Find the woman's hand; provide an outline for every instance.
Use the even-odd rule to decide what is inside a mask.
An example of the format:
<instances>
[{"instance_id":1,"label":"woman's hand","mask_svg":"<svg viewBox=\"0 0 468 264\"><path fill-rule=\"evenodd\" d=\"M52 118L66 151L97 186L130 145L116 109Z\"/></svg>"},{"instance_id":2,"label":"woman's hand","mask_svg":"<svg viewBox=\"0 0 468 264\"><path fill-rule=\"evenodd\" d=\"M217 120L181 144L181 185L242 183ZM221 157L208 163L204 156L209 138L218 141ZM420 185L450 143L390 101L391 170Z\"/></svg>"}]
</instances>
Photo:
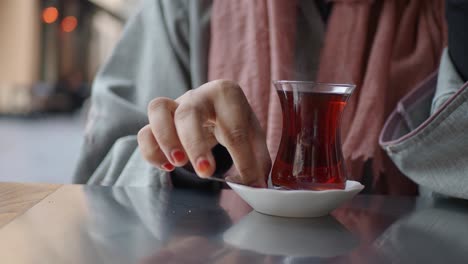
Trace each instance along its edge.
<instances>
[{"instance_id":1,"label":"woman's hand","mask_svg":"<svg viewBox=\"0 0 468 264\"><path fill-rule=\"evenodd\" d=\"M189 91L175 100L167 98L156 98L149 103L148 108L149 125L142 128L138 134L138 143L143 156L148 161L155 166L167 171L172 171L175 166L184 166L190 161L197 174L201 177L209 177L214 173L216 164L211 149L218 143L226 147L232 158L241 180L245 184L261 187L266 187L266 178L270 170L271 162L267 148L265 135L242 90L236 83L225 80L217 80L205 84L194 90Z\"/></svg>"}]
</instances>

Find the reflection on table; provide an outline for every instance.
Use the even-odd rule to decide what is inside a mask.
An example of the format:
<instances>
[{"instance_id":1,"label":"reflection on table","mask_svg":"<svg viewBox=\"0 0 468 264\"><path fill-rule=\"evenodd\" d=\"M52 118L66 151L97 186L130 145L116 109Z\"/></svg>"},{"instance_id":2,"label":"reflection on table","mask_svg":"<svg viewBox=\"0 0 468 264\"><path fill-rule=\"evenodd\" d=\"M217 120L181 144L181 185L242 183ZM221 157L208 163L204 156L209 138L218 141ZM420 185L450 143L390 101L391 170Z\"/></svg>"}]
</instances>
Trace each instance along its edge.
<instances>
[{"instance_id":1,"label":"reflection on table","mask_svg":"<svg viewBox=\"0 0 468 264\"><path fill-rule=\"evenodd\" d=\"M119 188L84 186L64 186L20 217L0 230L0 255L5 263L177 263L380 263L459 263L465 260L464 249L468 248L468 202L449 199L432 201L419 198L372 196L360 195L327 217L306 219L294 219L268 216L254 212L231 191L205 192L190 190L153 189L149 188Z\"/></svg>"}]
</instances>

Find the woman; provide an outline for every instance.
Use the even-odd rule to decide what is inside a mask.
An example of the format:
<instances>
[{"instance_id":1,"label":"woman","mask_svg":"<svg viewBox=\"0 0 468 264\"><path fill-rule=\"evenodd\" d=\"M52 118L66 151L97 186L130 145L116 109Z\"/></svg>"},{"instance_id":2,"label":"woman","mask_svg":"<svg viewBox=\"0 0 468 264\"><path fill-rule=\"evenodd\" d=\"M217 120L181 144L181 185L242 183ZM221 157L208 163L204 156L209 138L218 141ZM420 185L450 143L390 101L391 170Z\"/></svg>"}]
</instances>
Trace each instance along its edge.
<instances>
[{"instance_id":1,"label":"woman","mask_svg":"<svg viewBox=\"0 0 468 264\"><path fill-rule=\"evenodd\" d=\"M211 1L162 1L145 1L140 12L129 21L123 36L110 59L100 72L94 84L92 102L82 158L75 178L75 182L108 185L158 186L163 185L213 187L211 183L195 178L194 174L202 177L222 177L233 162L244 184L263 187L271 165L271 153L270 131L264 131L265 122L256 105L249 103L252 99L251 95L245 92L246 86L229 80L217 80L208 82L208 64L213 67L208 54L210 50L210 33ZM368 1L337 1L334 6L335 15L330 18L330 26L340 24L336 16L346 14L360 2L367 4L359 10L370 17L368 23L377 22L371 12L380 12L382 19L379 24L389 21L398 22L396 14L417 25L419 20L406 17L395 10L417 9L428 2L414 0L372 4ZM311 21L311 17L319 17L319 5L305 5L311 1L297 1L297 27L296 49L301 51L300 43L307 43L306 48L321 42L321 35L315 31L317 37L308 41L297 41L306 32L321 22ZM370 191L386 193L411 193L411 187L401 191L402 181L391 175L378 178L382 164L373 163L379 168L371 170ZM397 63L389 66L388 74L360 77L364 88L376 76L382 79L394 77L408 68L418 70L390 46L390 58L397 56ZM270 8L272 4L283 1L265 1L270 21L281 12L287 13L289 9ZM381 33L378 27L375 34L376 47L383 46L377 41L390 30L382 26ZM355 128L354 141L346 146L355 146L360 130ZM374 60L383 57L373 56L374 46L365 55ZM449 50L459 50L450 46L464 41L460 39L449 42ZM398 36L399 31L394 28L396 46L402 41ZM390 109L387 104L379 117L383 119ZM327 45L325 49L325 56L333 55L333 51ZM312 74L304 74L311 77L316 70L316 63L310 64ZM294 64L296 68L301 64L296 51ZM436 44L433 54L439 57L441 50ZM300 54L312 54L317 62L318 54L314 51ZM361 127L365 128L367 120L363 117ZM372 72L372 62L367 70L360 73ZM393 78L388 85L390 90L395 83ZM361 175L364 160L359 163ZM434 61L429 68L433 70L436 66ZM448 4L460 4L455 1L448 1ZM367 69L364 63L359 70ZM217 23L224 20L218 16ZM276 57L271 55L273 65ZM435 6L442 1L433 1ZM377 132L375 128L374 135L376 142ZM255 37L261 37L261 30ZM375 153L375 145L370 153ZM408 28L403 22L401 27ZM352 37L352 31L346 35ZM463 58L463 54L454 57Z\"/></svg>"}]
</instances>

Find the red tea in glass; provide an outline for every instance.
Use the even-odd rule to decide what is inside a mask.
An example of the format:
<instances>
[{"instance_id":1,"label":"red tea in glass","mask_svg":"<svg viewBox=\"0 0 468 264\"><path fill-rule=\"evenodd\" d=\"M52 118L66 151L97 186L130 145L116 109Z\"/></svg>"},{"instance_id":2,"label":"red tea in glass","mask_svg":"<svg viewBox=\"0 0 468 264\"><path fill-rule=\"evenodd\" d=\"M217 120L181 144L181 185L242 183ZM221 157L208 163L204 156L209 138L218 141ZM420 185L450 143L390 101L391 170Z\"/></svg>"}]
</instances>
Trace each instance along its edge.
<instances>
[{"instance_id":1,"label":"red tea in glass","mask_svg":"<svg viewBox=\"0 0 468 264\"><path fill-rule=\"evenodd\" d=\"M310 82L290 81L274 81L281 104L283 115L283 125L281 142L271 175L273 186L284 187L291 189L323 190L327 189L344 189L347 177L341 149L340 130L341 117L347 101L355 86L343 84L330 84Z\"/></svg>"}]
</instances>

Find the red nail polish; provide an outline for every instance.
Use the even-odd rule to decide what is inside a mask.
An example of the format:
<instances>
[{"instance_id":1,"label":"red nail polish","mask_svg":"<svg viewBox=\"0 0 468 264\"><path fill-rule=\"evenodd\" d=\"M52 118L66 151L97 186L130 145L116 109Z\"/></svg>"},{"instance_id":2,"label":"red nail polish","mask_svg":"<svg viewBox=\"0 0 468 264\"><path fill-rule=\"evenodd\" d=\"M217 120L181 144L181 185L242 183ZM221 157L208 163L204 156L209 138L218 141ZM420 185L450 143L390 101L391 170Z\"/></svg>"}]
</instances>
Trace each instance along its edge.
<instances>
[{"instance_id":1,"label":"red nail polish","mask_svg":"<svg viewBox=\"0 0 468 264\"><path fill-rule=\"evenodd\" d=\"M162 165L162 168L166 170L171 171L175 168L174 167L173 165L169 163L166 163Z\"/></svg>"},{"instance_id":2,"label":"red nail polish","mask_svg":"<svg viewBox=\"0 0 468 264\"><path fill-rule=\"evenodd\" d=\"M175 150L172 152L172 156L173 158L176 162L180 162L184 161L186 156L185 155L183 151L179 150Z\"/></svg>"},{"instance_id":3,"label":"red nail polish","mask_svg":"<svg viewBox=\"0 0 468 264\"><path fill-rule=\"evenodd\" d=\"M205 159L199 159L197 163L197 170L201 172L206 172L210 169L211 165L209 161Z\"/></svg>"}]
</instances>

